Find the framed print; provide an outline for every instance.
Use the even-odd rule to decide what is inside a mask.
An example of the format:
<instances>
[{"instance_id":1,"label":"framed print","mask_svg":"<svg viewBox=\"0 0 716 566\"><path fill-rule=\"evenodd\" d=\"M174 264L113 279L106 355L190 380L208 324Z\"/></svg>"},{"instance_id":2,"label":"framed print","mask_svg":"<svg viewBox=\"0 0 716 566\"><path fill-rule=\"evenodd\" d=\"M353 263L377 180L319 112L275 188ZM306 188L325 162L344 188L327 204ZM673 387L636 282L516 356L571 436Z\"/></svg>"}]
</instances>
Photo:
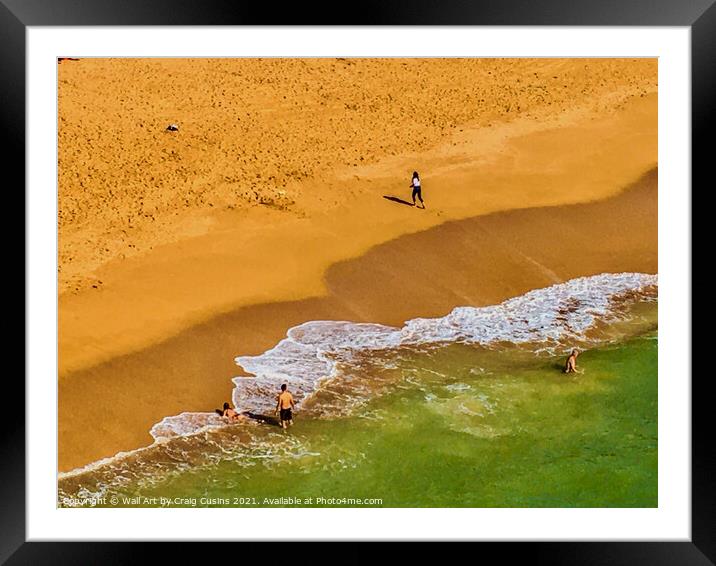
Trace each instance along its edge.
<instances>
[{"instance_id":1,"label":"framed print","mask_svg":"<svg viewBox=\"0 0 716 566\"><path fill-rule=\"evenodd\" d=\"M712 563L715 508L703 386L691 368L691 185L705 163L703 136L710 125L716 9L708 2L650 4L635 2L607 10L585 3L542 3L526 11L517 3L366 6L354 22L333 21L311 8L272 14L258 6L101 3L86 6L6 1L3 5L3 124L10 140L7 163L26 187L25 406L8 403L12 426L4 431L2 558L10 564L132 560L141 541L475 541L504 556L560 563Z\"/></svg>"}]
</instances>

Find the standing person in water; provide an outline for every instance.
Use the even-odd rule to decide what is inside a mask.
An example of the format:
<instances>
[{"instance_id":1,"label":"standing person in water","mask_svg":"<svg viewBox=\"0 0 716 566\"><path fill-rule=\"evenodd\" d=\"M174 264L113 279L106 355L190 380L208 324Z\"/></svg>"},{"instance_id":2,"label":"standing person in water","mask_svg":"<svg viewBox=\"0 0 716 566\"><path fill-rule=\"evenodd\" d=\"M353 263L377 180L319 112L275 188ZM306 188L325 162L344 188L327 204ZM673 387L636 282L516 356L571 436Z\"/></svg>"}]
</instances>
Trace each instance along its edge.
<instances>
[{"instance_id":1,"label":"standing person in water","mask_svg":"<svg viewBox=\"0 0 716 566\"><path fill-rule=\"evenodd\" d=\"M579 353L576 349L573 349L565 364L564 373L578 373L576 366L576 359Z\"/></svg>"},{"instance_id":2,"label":"standing person in water","mask_svg":"<svg viewBox=\"0 0 716 566\"><path fill-rule=\"evenodd\" d=\"M411 183L409 186L413 188L412 195L413 206L417 205L416 204L416 195L418 199L419 199L423 209L425 208L425 205L421 195L421 183L419 175L417 171L414 171L412 177Z\"/></svg>"},{"instance_id":3,"label":"standing person in water","mask_svg":"<svg viewBox=\"0 0 716 566\"><path fill-rule=\"evenodd\" d=\"M285 383L281 385L281 392L278 396L277 401L276 413L280 414L280 424L283 429L285 429L293 424L292 417L292 409L295 405L293 397L287 390L287 386Z\"/></svg>"}]
</instances>

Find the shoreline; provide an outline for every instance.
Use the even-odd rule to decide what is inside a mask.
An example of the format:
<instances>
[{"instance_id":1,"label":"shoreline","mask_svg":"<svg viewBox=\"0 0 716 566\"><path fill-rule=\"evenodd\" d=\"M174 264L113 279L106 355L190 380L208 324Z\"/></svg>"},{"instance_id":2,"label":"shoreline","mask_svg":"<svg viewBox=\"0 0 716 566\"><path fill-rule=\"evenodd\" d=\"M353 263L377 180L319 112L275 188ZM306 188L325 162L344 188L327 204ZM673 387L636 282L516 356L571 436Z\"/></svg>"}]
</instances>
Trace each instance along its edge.
<instances>
[{"instance_id":1,"label":"shoreline","mask_svg":"<svg viewBox=\"0 0 716 566\"><path fill-rule=\"evenodd\" d=\"M656 376L658 331L647 323L639 328L627 327L586 351L585 374L565 380L550 357L527 350L477 349L458 344L428 351L409 350L398 353L395 365L376 364L377 381L387 388L354 407L349 414L326 419L301 416L297 434L283 435L270 426L220 426L201 433L159 443L60 475L58 506L87 506L87 499L96 496L98 506L108 506L109 496L118 495L120 507L138 505L132 494L182 498L175 505L230 506L237 485L255 496L254 507L270 504L266 497L278 498L288 493L308 497L322 492L345 493L370 481L370 492L392 497L388 505L454 506L465 499L463 478L479 467L497 480L508 478L504 488L474 492L472 506L494 506L497 498L505 505L553 505L558 499L566 505L607 506L656 505ZM562 466L557 473L553 466L533 466L542 471L542 478L526 472L518 484L514 484L514 460L544 462L545 456ZM414 489L405 489L405 476L375 472L376 465L388 470L404 464L410 458L409 468L428 471L406 479L417 484ZM587 475L595 481L594 489L585 489L584 459L573 456L587 451L589 469L599 466L603 473ZM431 492L425 488L436 481L444 482L439 497L417 502L412 494ZM656 323L658 304L647 301L649 316ZM618 489L601 491L606 473ZM625 464L614 467L614 455L617 444ZM576 481L563 481L571 469ZM351 391L338 386L341 393L352 398ZM463 466L463 473L455 474L455 465ZM435 462L442 462L442 469L434 470Z\"/></svg>"},{"instance_id":2,"label":"shoreline","mask_svg":"<svg viewBox=\"0 0 716 566\"><path fill-rule=\"evenodd\" d=\"M583 204L509 210L441 224L379 244L357 258L334 263L325 273L325 296L249 305L212 318L151 346L66 376L59 381L59 471L68 471L118 453L151 444L150 427L164 417L186 411L210 411L231 396L231 378L242 374L232 360L239 355L256 355L274 346L290 327L309 320L338 319L395 325L409 318L442 316L455 306L496 304L510 297L563 280L605 272L634 272L657 273L657 173L655 168L614 197ZM107 399L111 402L88 404L86 399Z\"/></svg>"},{"instance_id":3,"label":"shoreline","mask_svg":"<svg viewBox=\"0 0 716 566\"><path fill-rule=\"evenodd\" d=\"M58 66L58 466L65 471L152 443L149 429L164 417L187 411L209 411L231 397L233 377L243 374L233 358L260 354L275 345L291 327L312 320L347 320L399 326L409 318L442 316L457 306L485 306L575 277L608 272L657 272L658 65L656 59L252 59L98 59L79 60ZM408 183L413 169L420 171L427 210L412 208ZM406 80L417 80L422 88L405 89ZM169 123L178 123L178 131L166 132Z\"/></svg>"},{"instance_id":4,"label":"shoreline","mask_svg":"<svg viewBox=\"0 0 716 566\"><path fill-rule=\"evenodd\" d=\"M508 210L589 202L613 196L657 164L656 94L627 101L622 110L596 121L594 116L583 116L575 123L539 125L513 122L500 127L463 131L460 140L418 156L395 158L355 169L353 180L313 181L303 186L302 216L268 206L250 211L220 212L201 220L200 234L120 260L111 261L94 272L98 287L59 296L58 360L59 380L120 356L139 351L218 315L251 305L324 296L327 291L324 281L326 272L337 262L358 258L377 245L448 222ZM410 169L417 159L421 164L427 210L418 210L383 197L408 199L407 180L395 174Z\"/></svg>"}]
</instances>

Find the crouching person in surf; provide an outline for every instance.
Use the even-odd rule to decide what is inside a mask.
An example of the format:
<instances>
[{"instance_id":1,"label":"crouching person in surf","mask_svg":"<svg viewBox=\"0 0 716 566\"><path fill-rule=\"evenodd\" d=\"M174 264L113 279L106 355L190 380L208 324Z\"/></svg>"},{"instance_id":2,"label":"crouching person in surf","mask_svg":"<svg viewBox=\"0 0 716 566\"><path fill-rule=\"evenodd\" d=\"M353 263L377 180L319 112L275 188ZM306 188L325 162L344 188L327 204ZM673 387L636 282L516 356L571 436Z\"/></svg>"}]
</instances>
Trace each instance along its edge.
<instances>
[{"instance_id":1,"label":"crouching person in surf","mask_svg":"<svg viewBox=\"0 0 716 566\"><path fill-rule=\"evenodd\" d=\"M231 422L236 422L246 420L246 416L240 414L235 410L231 408L229 403L225 402L222 409L216 409L216 413L222 417L226 418Z\"/></svg>"}]
</instances>

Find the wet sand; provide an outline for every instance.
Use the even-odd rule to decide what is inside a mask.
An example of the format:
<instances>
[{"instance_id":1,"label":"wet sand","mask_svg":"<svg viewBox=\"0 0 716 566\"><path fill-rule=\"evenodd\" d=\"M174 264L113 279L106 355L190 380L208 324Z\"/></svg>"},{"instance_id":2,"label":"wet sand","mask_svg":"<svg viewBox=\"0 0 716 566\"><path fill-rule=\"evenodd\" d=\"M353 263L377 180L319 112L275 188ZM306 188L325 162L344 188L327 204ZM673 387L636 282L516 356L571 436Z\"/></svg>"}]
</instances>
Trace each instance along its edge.
<instances>
[{"instance_id":1,"label":"wet sand","mask_svg":"<svg viewBox=\"0 0 716 566\"><path fill-rule=\"evenodd\" d=\"M230 398L235 356L257 354L274 345L290 327L308 320L337 319L398 324L411 317L444 315L456 305L488 305L568 278L610 271L656 272L657 93L655 60L488 60L472 64L469 74L455 62L374 61L301 63L253 62L240 70L218 63L165 60L132 64L126 60L63 61L60 66L59 212L59 468L63 471L152 442L148 429L165 416L187 411L210 411ZM427 210L408 206L410 172L421 171ZM407 92L400 81L417 73L433 85L425 92ZM164 133L165 123L179 122L180 132Z\"/></svg>"},{"instance_id":2,"label":"wet sand","mask_svg":"<svg viewBox=\"0 0 716 566\"><path fill-rule=\"evenodd\" d=\"M326 274L327 295L319 298L257 304L216 317L146 349L73 374L60 381L60 470L64 471L125 450L151 443L149 428L165 416L185 411L210 411L231 397L231 378L242 373L233 361L235 356L258 354L275 345L290 327L309 320L328 319L400 324L408 318L442 316L458 305L487 305L571 278L605 272L657 272L657 173L653 170L618 196L594 203L509 211L448 223L377 246L360 258L333 265Z\"/></svg>"},{"instance_id":3,"label":"wet sand","mask_svg":"<svg viewBox=\"0 0 716 566\"><path fill-rule=\"evenodd\" d=\"M418 155L395 157L359 168L351 178L306 182L303 187L302 213L262 207L247 210L215 212L206 217L210 230L150 249L134 256L109 261L92 272L97 286L62 294L59 299L59 378L143 348L220 314L255 304L323 296L326 291L323 274L336 262L359 257L375 245L449 221L511 209L577 203L613 196L657 164L656 95L625 102L624 109L597 119L591 114L559 118L567 123L549 121L536 123L519 120L491 128L467 128L449 142ZM415 159L421 163L426 211L383 198L410 199L408 184ZM341 199L335 204L323 206L327 199Z\"/></svg>"}]
</instances>

